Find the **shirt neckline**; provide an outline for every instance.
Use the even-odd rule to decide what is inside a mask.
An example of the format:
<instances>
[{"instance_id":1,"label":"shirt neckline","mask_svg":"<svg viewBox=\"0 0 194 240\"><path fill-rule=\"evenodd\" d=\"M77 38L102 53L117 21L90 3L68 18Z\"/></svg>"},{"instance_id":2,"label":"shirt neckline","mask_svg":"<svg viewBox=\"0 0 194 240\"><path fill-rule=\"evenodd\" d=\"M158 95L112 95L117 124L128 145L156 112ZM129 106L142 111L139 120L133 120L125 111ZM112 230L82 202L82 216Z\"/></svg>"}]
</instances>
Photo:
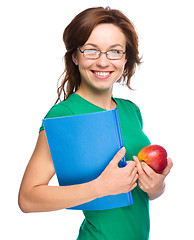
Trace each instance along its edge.
<instances>
[{"instance_id":1,"label":"shirt neckline","mask_svg":"<svg viewBox=\"0 0 194 240\"><path fill-rule=\"evenodd\" d=\"M108 111L108 110L98 106L92 103L84 98L78 94L76 93L71 93L73 94L79 98L83 100L82 101L86 102L91 105L99 109L106 111ZM118 105L118 104L115 98L113 97L111 97L112 99L116 104L116 108L110 110L114 110L117 109Z\"/></svg>"}]
</instances>

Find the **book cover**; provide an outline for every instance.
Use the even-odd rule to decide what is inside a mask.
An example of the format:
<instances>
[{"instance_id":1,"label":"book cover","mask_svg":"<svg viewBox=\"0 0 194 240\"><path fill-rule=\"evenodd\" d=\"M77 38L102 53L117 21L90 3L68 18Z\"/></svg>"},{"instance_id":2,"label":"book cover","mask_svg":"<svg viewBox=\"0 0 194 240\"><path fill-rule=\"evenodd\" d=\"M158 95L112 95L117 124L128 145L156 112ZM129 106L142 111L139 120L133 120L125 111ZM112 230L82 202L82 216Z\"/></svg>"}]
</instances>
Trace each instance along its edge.
<instances>
[{"instance_id":1,"label":"book cover","mask_svg":"<svg viewBox=\"0 0 194 240\"><path fill-rule=\"evenodd\" d=\"M49 146L59 185L64 186L83 183L91 181L97 178L103 171L118 151L123 145L122 138L117 109L112 110L86 114L76 115L64 117L52 118L44 119L43 122ZM127 206L133 204L132 194L130 193L126 193L115 195L111 195L96 199L91 201L68 209L87 210L103 210ZM119 167L124 167L126 164L125 156L119 163Z\"/></svg>"}]
</instances>

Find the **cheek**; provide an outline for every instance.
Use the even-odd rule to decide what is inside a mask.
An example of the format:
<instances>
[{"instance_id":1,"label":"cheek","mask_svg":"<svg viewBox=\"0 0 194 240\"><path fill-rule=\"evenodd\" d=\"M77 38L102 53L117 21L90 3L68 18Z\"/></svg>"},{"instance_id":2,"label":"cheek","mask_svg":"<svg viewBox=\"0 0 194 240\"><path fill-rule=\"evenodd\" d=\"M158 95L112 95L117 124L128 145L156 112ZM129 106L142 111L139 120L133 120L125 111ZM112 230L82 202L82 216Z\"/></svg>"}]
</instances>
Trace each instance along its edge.
<instances>
[{"instance_id":1,"label":"cheek","mask_svg":"<svg viewBox=\"0 0 194 240\"><path fill-rule=\"evenodd\" d=\"M84 61L80 61L78 65L78 67L80 71L84 71L89 70L92 65L91 61L86 61L88 60Z\"/></svg>"},{"instance_id":2,"label":"cheek","mask_svg":"<svg viewBox=\"0 0 194 240\"><path fill-rule=\"evenodd\" d=\"M78 68L81 76L81 80L82 79L88 80L86 79L90 78L90 70L89 70L91 65L85 62L83 63L78 65Z\"/></svg>"},{"instance_id":3,"label":"cheek","mask_svg":"<svg viewBox=\"0 0 194 240\"><path fill-rule=\"evenodd\" d=\"M86 75L89 73L88 67L87 66L79 65L78 68L81 75L81 76Z\"/></svg>"},{"instance_id":4,"label":"cheek","mask_svg":"<svg viewBox=\"0 0 194 240\"><path fill-rule=\"evenodd\" d=\"M123 62L114 67L117 69L117 73L116 71L117 75L116 74L117 81L121 80L121 78L123 74L125 67L126 61L121 61Z\"/></svg>"},{"instance_id":5,"label":"cheek","mask_svg":"<svg viewBox=\"0 0 194 240\"><path fill-rule=\"evenodd\" d=\"M124 59L123 61L119 63L119 64L114 67L118 68L116 69L123 72L125 67L126 62Z\"/></svg>"},{"instance_id":6,"label":"cheek","mask_svg":"<svg viewBox=\"0 0 194 240\"><path fill-rule=\"evenodd\" d=\"M79 59L78 64L78 66L79 64L81 68L89 68L94 62L94 60L88 59L81 56Z\"/></svg>"}]
</instances>

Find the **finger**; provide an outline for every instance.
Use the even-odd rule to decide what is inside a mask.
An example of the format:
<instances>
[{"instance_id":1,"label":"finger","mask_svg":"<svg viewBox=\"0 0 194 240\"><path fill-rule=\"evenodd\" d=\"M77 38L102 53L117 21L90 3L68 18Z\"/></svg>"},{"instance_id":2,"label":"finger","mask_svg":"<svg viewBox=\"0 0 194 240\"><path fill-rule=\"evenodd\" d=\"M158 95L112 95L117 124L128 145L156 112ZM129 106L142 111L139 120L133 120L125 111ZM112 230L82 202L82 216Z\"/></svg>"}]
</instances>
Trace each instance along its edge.
<instances>
[{"instance_id":1,"label":"finger","mask_svg":"<svg viewBox=\"0 0 194 240\"><path fill-rule=\"evenodd\" d=\"M142 168L141 164L139 160L136 156L133 156L133 159L136 164L138 171L138 172L140 175L144 174L144 172Z\"/></svg>"},{"instance_id":2,"label":"finger","mask_svg":"<svg viewBox=\"0 0 194 240\"><path fill-rule=\"evenodd\" d=\"M138 178L137 168L135 167L130 175L131 182L135 182Z\"/></svg>"},{"instance_id":3,"label":"finger","mask_svg":"<svg viewBox=\"0 0 194 240\"><path fill-rule=\"evenodd\" d=\"M138 180L138 184L141 189L142 189L145 193L146 189L147 184L146 183L142 183L142 182L139 178Z\"/></svg>"},{"instance_id":4,"label":"finger","mask_svg":"<svg viewBox=\"0 0 194 240\"><path fill-rule=\"evenodd\" d=\"M136 165L134 161L127 161L127 165L124 169L123 167L123 170L127 171L130 176L134 170L135 171L137 172L137 170Z\"/></svg>"},{"instance_id":5,"label":"finger","mask_svg":"<svg viewBox=\"0 0 194 240\"><path fill-rule=\"evenodd\" d=\"M144 162L141 163L142 168L147 175L148 177L153 178L154 178L154 177L157 173Z\"/></svg>"},{"instance_id":6,"label":"finger","mask_svg":"<svg viewBox=\"0 0 194 240\"><path fill-rule=\"evenodd\" d=\"M111 164L115 164L113 165L118 166L119 161L125 156L126 150L123 146L116 154L113 159L112 158Z\"/></svg>"},{"instance_id":7,"label":"finger","mask_svg":"<svg viewBox=\"0 0 194 240\"><path fill-rule=\"evenodd\" d=\"M137 173L134 177L133 182L136 182L138 179L138 175Z\"/></svg>"},{"instance_id":8,"label":"finger","mask_svg":"<svg viewBox=\"0 0 194 240\"><path fill-rule=\"evenodd\" d=\"M142 187L143 189L143 185L140 179L138 179L138 184L139 186L143 191Z\"/></svg>"},{"instance_id":9,"label":"finger","mask_svg":"<svg viewBox=\"0 0 194 240\"><path fill-rule=\"evenodd\" d=\"M162 174L163 175L166 177L170 172L171 169L173 165L173 163L171 159L172 158L167 158L167 165Z\"/></svg>"},{"instance_id":10,"label":"finger","mask_svg":"<svg viewBox=\"0 0 194 240\"><path fill-rule=\"evenodd\" d=\"M133 190L137 185L136 181L132 186L131 186L129 191Z\"/></svg>"},{"instance_id":11,"label":"finger","mask_svg":"<svg viewBox=\"0 0 194 240\"><path fill-rule=\"evenodd\" d=\"M145 186L149 185L150 179L150 178L146 173L142 167L142 163L140 163L140 162L136 156L133 157L133 158L136 163L136 165L138 169L138 184L142 185L140 186Z\"/></svg>"}]
</instances>

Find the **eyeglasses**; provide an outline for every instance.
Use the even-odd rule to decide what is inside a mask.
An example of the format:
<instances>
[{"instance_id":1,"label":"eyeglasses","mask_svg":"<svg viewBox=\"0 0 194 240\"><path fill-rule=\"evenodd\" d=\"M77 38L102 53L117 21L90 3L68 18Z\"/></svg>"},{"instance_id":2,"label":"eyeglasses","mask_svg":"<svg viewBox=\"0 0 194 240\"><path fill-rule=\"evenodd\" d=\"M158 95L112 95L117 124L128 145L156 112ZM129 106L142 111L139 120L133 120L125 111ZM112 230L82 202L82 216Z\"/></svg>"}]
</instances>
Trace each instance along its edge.
<instances>
[{"instance_id":1,"label":"eyeglasses","mask_svg":"<svg viewBox=\"0 0 194 240\"><path fill-rule=\"evenodd\" d=\"M96 59L100 58L101 54L106 54L106 57L110 60L118 60L122 58L125 53L126 55L126 52L124 52L121 50L110 50L106 52L102 52L98 50L92 49L87 49L82 51L80 48L77 48L83 55L85 58L90 59Z\"/></svg>"}]
</instances>

